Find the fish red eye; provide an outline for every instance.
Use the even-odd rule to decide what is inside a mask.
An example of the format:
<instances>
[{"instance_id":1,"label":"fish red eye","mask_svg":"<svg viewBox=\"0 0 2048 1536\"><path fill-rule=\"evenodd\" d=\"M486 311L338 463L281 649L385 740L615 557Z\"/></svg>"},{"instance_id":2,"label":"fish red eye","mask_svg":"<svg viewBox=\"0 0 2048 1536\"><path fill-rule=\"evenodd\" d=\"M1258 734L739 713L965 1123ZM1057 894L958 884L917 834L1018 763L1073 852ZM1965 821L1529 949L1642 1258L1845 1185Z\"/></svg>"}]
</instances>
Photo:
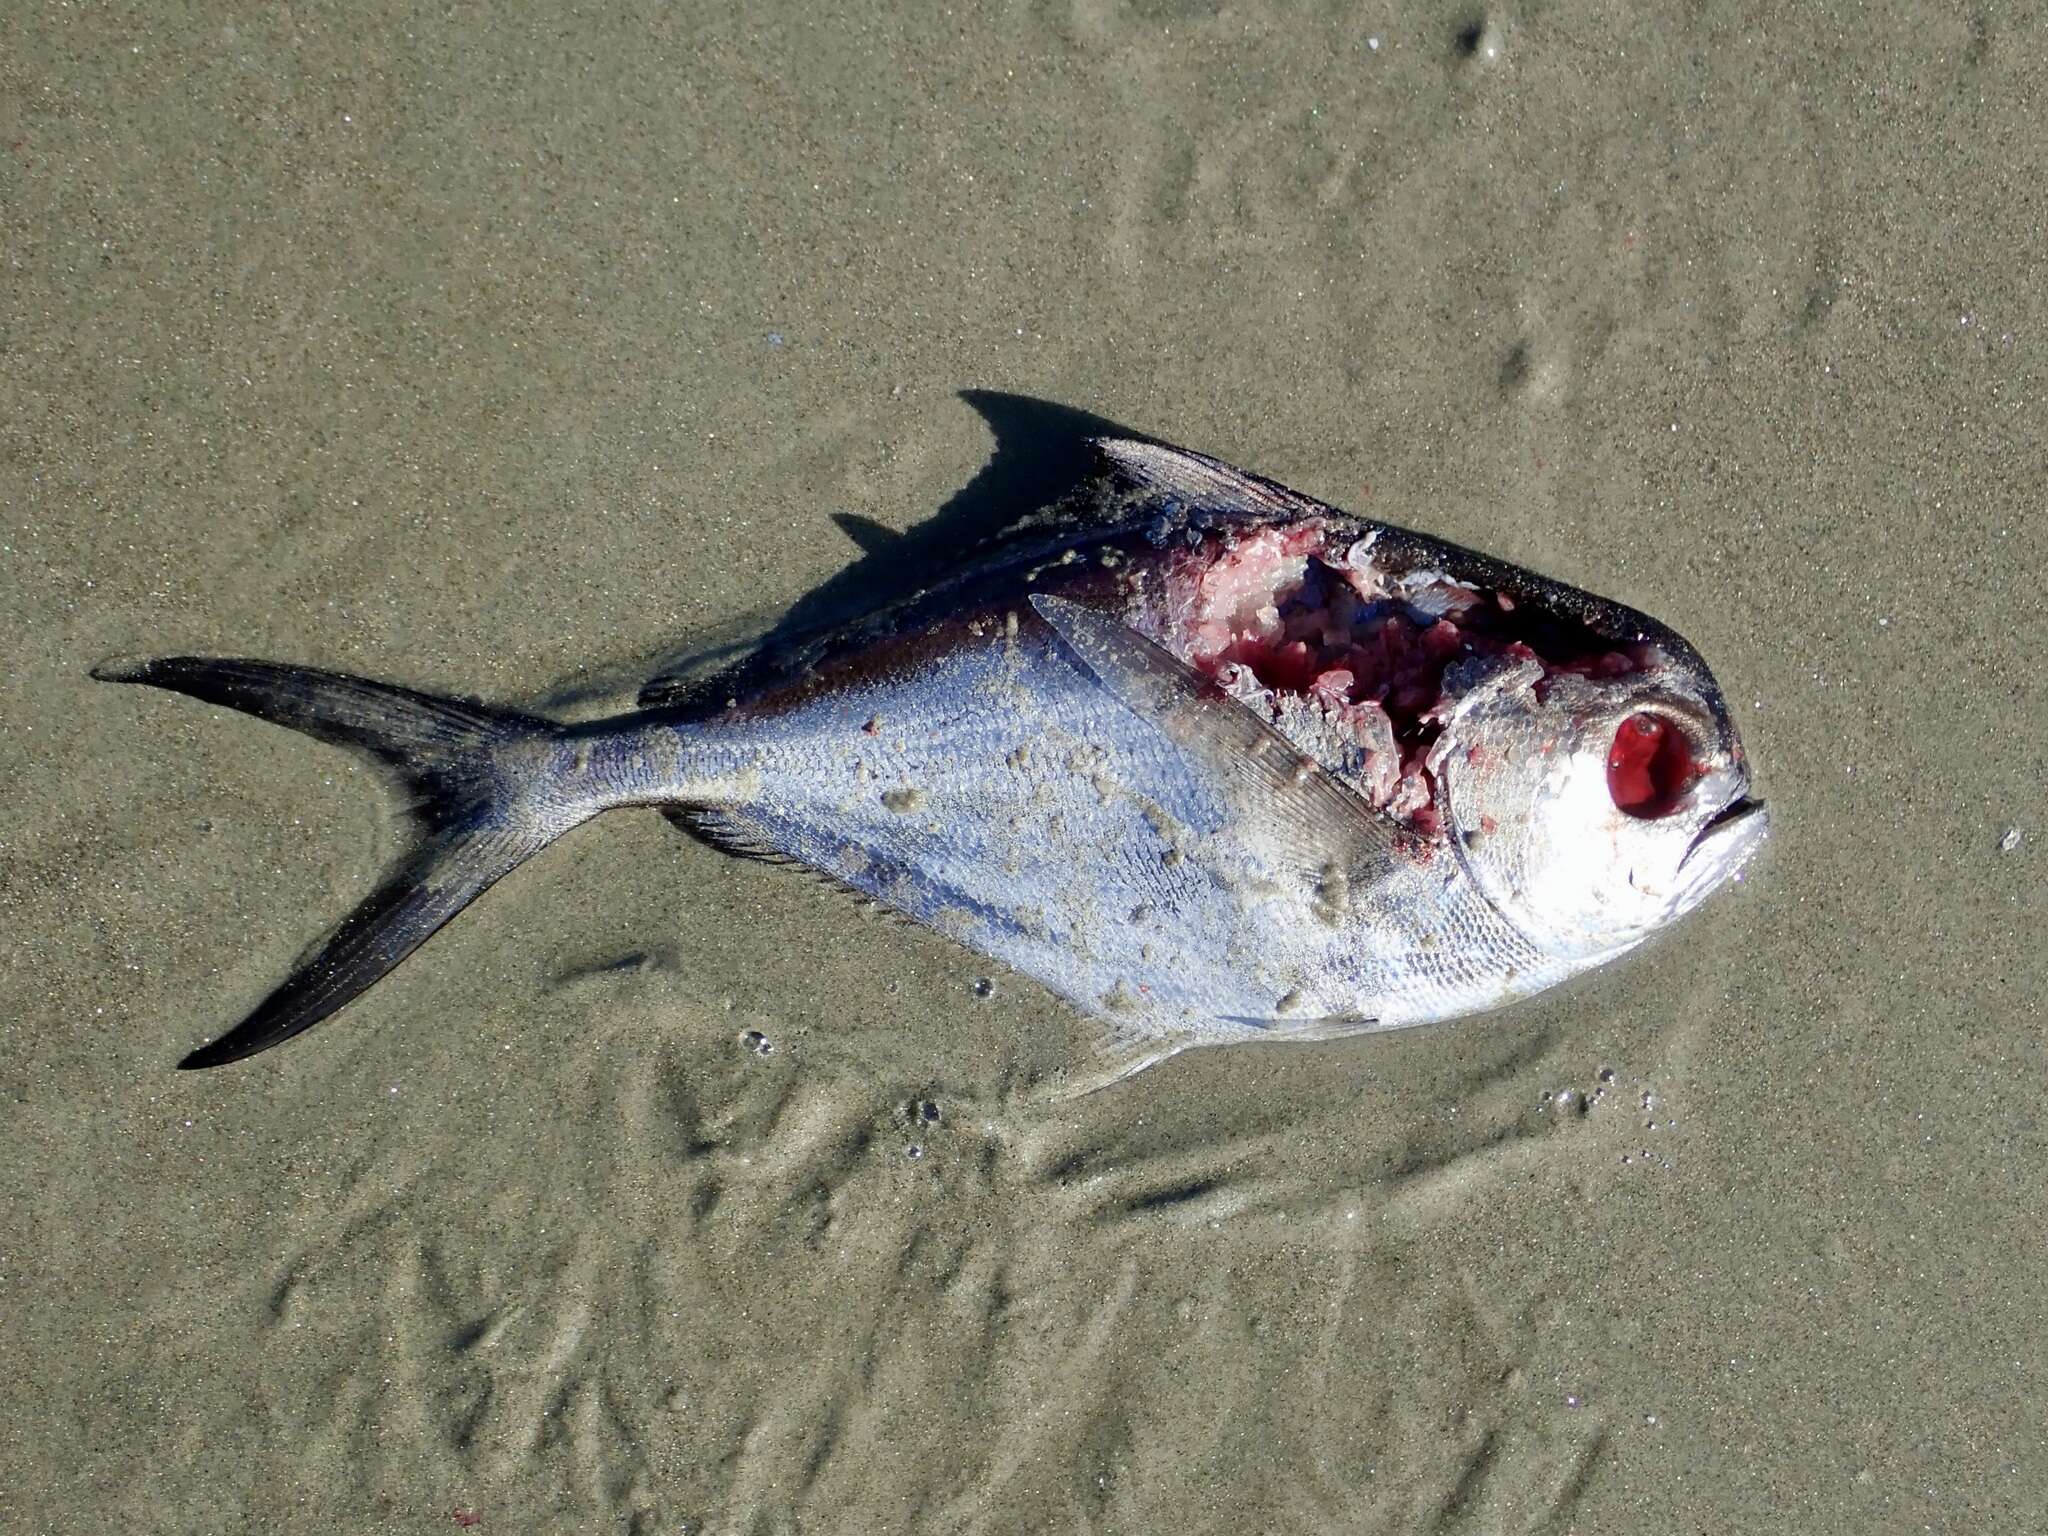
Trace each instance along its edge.
<instances>
[{"instance_id":1,"label":"fish red eye","mask_svg":"<svg viewBox=\"0 0 2048 1536\"><path fill-rule=\"evenodd\" d=\"M1618 809L1638 818L1655 819L1672 813L1693 783L1704 773L1682 729L1655 714L1639 713L1626 718L1617 730L1607 758L1607 775L1611 798Z\"/></svg>"}]
</instances>

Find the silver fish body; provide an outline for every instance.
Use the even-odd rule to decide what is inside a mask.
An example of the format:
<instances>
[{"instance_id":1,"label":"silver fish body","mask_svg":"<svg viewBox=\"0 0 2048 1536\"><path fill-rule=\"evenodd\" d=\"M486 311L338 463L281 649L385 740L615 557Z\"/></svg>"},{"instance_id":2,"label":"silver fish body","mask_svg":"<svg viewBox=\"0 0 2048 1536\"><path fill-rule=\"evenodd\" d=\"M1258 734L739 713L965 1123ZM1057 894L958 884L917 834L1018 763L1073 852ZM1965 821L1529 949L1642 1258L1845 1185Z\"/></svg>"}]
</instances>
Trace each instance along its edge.
<instances>
[{"instance_id":1,"label":"silver fish body","mask_svg":"<svg viewBox=\"0 0 2048 1536\"><path fill-rule=\"evenodd\" d=\"M371 751L412 784L424 823L416 854L246 1021L185 1064L233 1061L308 1027L373 982L490 882L580 820L620 805L655 805L725 849L806 864L1037 981L1105 1024L1133 1069L1193 1044L1315 1038L1442 1020L1503 1005L1625 952L1741 871L1767 828L1719 689L1690 645L1643 615L1441 542L1357 518L1209 459L1154 443L1102 442L1108 473L1090 498L988 552L956 579L849 626L694 683L657 680L634 714L574 727L272 664L175 658L101 673L186 691Z\"/></svg>"},{"instance_id":2,"label":"silver fish body","mask_svg":"<svg viewBox=\"0 0 2048 1536\"><path fill-rule=\"evenodd\" d=\"M693 808L692 823L726 848L776 854L820 870L1028 976L1124 1032L1188 1044L1347 1021L1392 1027L1471 1012L1548 984L1565 974L1501 918L1452 862L1386 854L1364 869L1341 867L1335 854L1242 807L1230 786L1107 687L1028 604L953 644L914 673L890 672L777 713L678 732L676 788L715 781L733 786L726 803ZM665 799L673 790L650 782L638 792ZM1301 830L1353 832L1304 819ZM1291 751L1278 761L1291 774L1302 760Z\"/></svg>"}]
</instances>

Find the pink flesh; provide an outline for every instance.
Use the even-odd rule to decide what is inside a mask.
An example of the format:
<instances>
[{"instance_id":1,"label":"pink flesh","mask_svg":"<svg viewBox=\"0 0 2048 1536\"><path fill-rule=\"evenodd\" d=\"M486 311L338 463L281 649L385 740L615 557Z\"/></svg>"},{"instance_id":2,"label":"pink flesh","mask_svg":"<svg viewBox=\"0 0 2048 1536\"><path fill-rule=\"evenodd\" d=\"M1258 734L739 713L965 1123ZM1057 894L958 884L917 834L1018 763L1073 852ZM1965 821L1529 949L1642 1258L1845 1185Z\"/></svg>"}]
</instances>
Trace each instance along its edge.
<instances>
[{"instance_id":1,"label":"pink flesh","mask_svg":"<svg viewBox=\"0 0 2048 1536\"><path fill-rule=\"evenodd\" d=\"M1166 573L1168 641L1192 666L1275 718L1304 705L1319 712L1325 724L1363 755L1364 768L1348 776L1375 806L1426 837L1440 833L1426 757L1442 728L1445 669L1460 658L1501 656L1539 659L1547 671L1610 676L1636 668L1633 658L1594 643L1571 657L1539 657L1520 636L1528 618L1510 598L1439 581L1388 593L1377 570L1351 567L1340 552L1326 552L1324 527L1302 524L1258 531L1229 542L1213 537L1171 562ZM1390 726L1399 766L1380 761ZM1444 610L1433 620L1411 610L1411 603Z\"/></svg>"}]
</instances>

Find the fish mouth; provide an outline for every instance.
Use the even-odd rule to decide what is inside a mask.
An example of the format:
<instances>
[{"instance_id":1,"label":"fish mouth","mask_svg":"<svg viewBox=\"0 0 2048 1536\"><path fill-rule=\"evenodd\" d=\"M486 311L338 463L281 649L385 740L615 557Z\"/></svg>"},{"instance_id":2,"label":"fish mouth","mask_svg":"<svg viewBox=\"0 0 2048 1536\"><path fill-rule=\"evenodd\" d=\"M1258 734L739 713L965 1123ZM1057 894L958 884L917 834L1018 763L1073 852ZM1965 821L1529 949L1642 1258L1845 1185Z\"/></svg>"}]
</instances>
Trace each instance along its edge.
<instances>
[{"instance_id":1,"label":"fish mouth","mask_svg":"<svg viewBox=\"0 0 2048 1536\"><path fill-rule=\"evenodd\" d=\"M1711 866L1731 866L1724 871L1730 875L1740 870L1768 834L1770 819L1766 803L1741 793L1721 807L1699 830L1680 863L1681 871L1693 865L1703 853L1709 855L1702 863Z\"/></svg>"}]
</instances>

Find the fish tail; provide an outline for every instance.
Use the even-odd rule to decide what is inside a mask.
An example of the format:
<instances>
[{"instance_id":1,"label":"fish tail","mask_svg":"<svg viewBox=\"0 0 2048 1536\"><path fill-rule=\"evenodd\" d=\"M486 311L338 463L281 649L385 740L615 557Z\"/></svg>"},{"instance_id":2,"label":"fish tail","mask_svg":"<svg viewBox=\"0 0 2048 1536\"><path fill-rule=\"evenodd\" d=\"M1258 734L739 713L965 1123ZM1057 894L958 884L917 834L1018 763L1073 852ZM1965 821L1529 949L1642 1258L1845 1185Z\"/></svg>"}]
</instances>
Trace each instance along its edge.
<instances>
[{"instance_id":1,"label":"fish tail","mask_svg":"<svg viewBox=\"0 0 2048 1536\"><path fill-rule=\"evenodd\" d=\"M273 1047L325 1019L384 976L493 883L566 831L618 800L578 786L579 775L562 767L577 751L571 729L547 720L330 672L250 660L176 657L100 665L91 674L101 680L149 684L240 711L373 756L411 792L420 836L373 892L307 953L285 981L233 1030L188 1054L178 1065L187 1070L225 1065Z\"/></svg>"}]
</instances>

